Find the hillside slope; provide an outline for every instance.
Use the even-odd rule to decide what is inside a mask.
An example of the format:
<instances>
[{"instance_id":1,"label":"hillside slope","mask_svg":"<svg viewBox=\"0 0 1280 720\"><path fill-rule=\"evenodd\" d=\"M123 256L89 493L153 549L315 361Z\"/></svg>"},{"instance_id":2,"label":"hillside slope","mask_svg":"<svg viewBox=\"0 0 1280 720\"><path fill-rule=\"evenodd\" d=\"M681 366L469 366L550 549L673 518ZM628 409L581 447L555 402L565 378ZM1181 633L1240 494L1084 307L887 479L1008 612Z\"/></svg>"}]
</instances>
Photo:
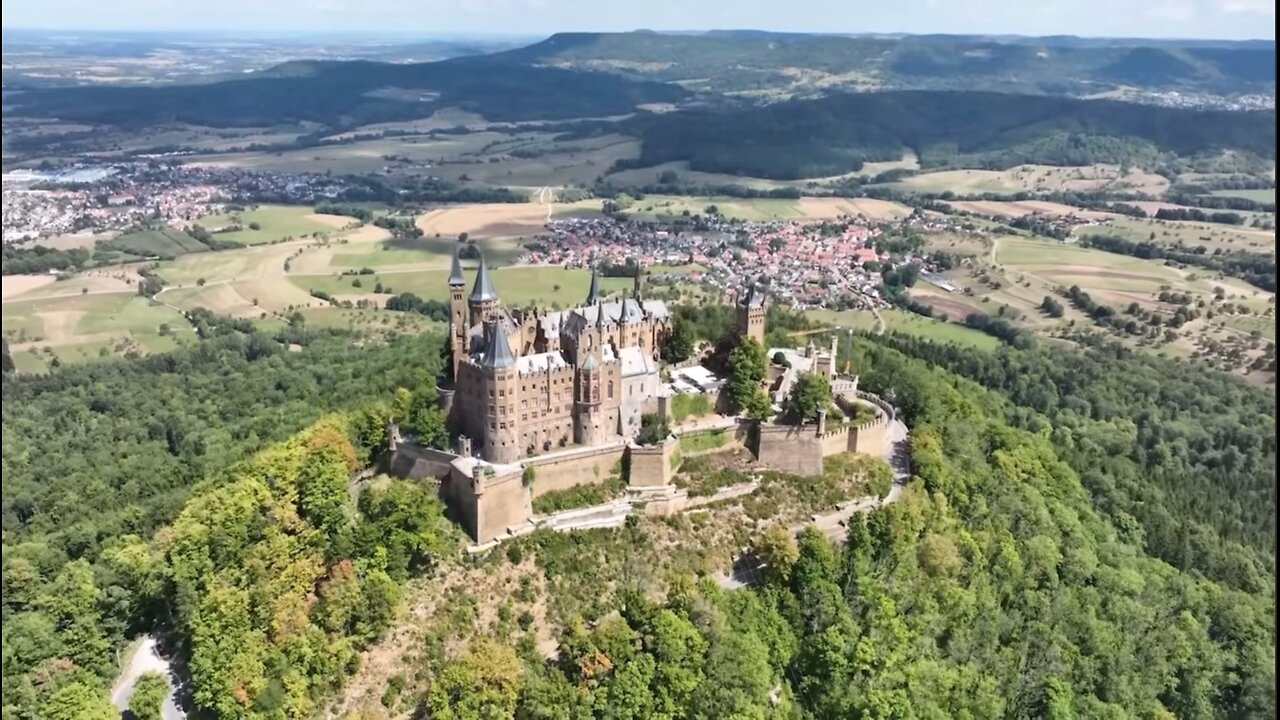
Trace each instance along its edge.
<instances>
[{"instance_id":1,"label":"hillside slope","mask_svg":"<svg viewBox=\"0 0 1280 720\"><path fill-rule=\"evenodd\" d=\"M487 62L475 63L460 59L430 63L393 64L362 61L342 62L303 61L286 63L249 78L207 84L158 87L81 87L32 90L6 98L6 115L17 117L52 117L66 120L134 126L181 122L217 127L249 127L308 121L334 126L399 120L427 116L439 107L458 107L496 121L564 119L630 113L637 104L680 101L686 94L679 87L652 82L634 81L605 74Z\"/></svg>"},{"instance_id":2,"label":"hillside slope","mask_svg":"<svg viewBox=\"0 0 1280 720\"><path fill-rule=\"evenodd\" d=\"M925 167L955 166L1005 168L1024 163L1083 165L1101 162L1147 165L1162 153L1192 155L1232 148L1270 158L1275 156L1275 115L1273 111L1239 112L1185 110L1117 102L973 92L904 91L834 95L823 99L793 101L736 111L689 111L637 118L631 125L643 141L642 156L629 166L645 167L672 161L688 161L694 170L785 179L826 176L859 170L863 162L898 159L904 147L913 149Z\"/></svg>"}]
</instances>

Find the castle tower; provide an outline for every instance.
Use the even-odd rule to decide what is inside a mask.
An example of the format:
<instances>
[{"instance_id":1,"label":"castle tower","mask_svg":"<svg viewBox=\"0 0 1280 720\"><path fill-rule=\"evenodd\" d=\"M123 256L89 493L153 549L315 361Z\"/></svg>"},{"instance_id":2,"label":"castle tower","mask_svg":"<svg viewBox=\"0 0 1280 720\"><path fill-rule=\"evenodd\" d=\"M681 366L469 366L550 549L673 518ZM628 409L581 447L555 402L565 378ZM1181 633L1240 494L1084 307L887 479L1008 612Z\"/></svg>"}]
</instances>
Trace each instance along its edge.
<instances>
[{"instance_id":1,"label":"castle tower","mask_svg":"<svg viewBox=\"0 0 1280 720\"><path fill-rule=\"evenodd\" d=\"M487 324L494 310L500 302L498 295L492 283L485 258L481 255L475 283L468 299L471 322Z\"/></svg>"},{"instance_id":2,"label":"castle tower","mask_svg":"<svg viewBox=\"0 0 1280 720\"><path fill-rule=\"evenodd\" d=\"M766 309L765 296L753 281L744 299L737 304L737 332L741 338L750 337L756 339L760 344L764 345Z\"/></svg>"},{"instance_id":3,"label":"castle tower","mask_svg":"<svg viewBox=\"0 0 1280 720\"><path fill-rule=\"evenodd\" d=\"M465 300L465 279L461 267L459 247L455 244L450 274L448 280L450 295L450 339L453 377L457 378L457 368L469 351L469 329L467 319L467 306Z\"/></svg>"},{"instance_id":4,"label":"castle tower","mask_svg":"<svg viewBox=\"0 0 1280 720\"><path fill-rule=\"evenodd\" d=\"M597 270L593 267L590 280L589 290L586 298L585 305L590 306L598 305L600 301L598 277Z\"/></svg>"},{"instance_id":5,"label":"castle tower","mask_svg":"<svg viewBox=\"0 0 1280 720\"><path fill-rule=\"evenodd\" d=\"M517 418L519 380L515 357L511 350L507 329L503 322L495 322L492 330L488 335L488 343L479 364L485 387L484 391L488 396L484 424L484 444L481 457L492 463L503 464L517 461L522 451L519 442L519 429Z\"/></svg>"},{"instance_id":6,"label":"castle tower","mask_svg":"<svg viewBox=\"0 0 1280 720\"><path fill-rule=\"evenodd\" d=\"M600 367L594 353L588 353L578 372L578 384L575 395L574 412L574 438L576 443L587 446L599 444L603 430L601 426L603 420L601 408L600 385Z\"/></svg>"},{"instance_id":7,"label":"castle tower","mask_svg":"<svg viewBox=\"0 0 1280 720\"><path fill-rule=\"evenodd\" d=\"M641 301L642 277L645 268L637 259L636 268L636 272L633 283L633 294L635 299L639 304Z\"/></svg>"}]
</instances>

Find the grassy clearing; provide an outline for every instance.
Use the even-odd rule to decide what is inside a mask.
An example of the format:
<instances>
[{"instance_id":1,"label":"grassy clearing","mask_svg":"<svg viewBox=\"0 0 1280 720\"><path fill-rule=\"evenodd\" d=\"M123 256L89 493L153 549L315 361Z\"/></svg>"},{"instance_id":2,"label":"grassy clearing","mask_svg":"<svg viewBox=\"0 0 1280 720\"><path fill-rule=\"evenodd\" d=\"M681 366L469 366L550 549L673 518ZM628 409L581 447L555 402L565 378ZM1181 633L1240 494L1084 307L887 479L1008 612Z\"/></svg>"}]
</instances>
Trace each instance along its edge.
<instances>
[{"instance_id":1,"label":"grassy clearing","mask_svg":"<svg viewBox=\"0 0 1280 720\"><path fill-rule=\"evenodd\" d=\"M223 227L240 226L240 230L215 233L218 239L249 246L274 242L289 238L299 238L317 233L331 234L354 222L352 218L330 215L316 215L309 206L260 205L227 214L206 216L194 221L213 233ZM259 229L251 229L250 224L257 224Z\"/></svg>"},{"instance_id":2,"label":"grassy clearing","mask_svg":"<svg viewBox=\"0 0 1280 720\"><path fill-rule=\"evenodd\" d=\"M1275 232L1241 226L1185 221L1164 221L1152 219L1118 218L1102 224L1079 227L1076 232L1080 236L1101 235L1119 236L1135 242L1151 242L1166 246L1178 244L1189 246L1205 245L1211 252L1217 248L1226 251L1245 251L1257 253L1275 253Z\"/></svg>"},{"instance_id":3,"label":"grassy clearing","mask_svg":"<svg viewBox=\"0 0 1280 720\"><path fill-rule=\"evenodd\" d=\"M1211 191L1209 195L1220 197L1238 197L1256 201L1257 202L1274 203L1276 199L1276 192L1275 188L1265 188L1261 189L1222 189Z\"/></svg>"},{"instance_id":4,"label":"grassy clearing","mask_svg":"<svg viewBox=\"0 0 1280 720\"><path fill-rule=\"evenodd\" d=\"M586 296L591 274L585 269L569 269L553 266L519 266L491 270L492 281L504 304L513 307L535 304L540 306L558 308L573 307L581 304ZM361 276L291 276L288 280L307 291L322 290L334 295L369 290L381 282L385 293L411 292L421 297L444 301L448 299L447 268L437 270L406 272L387 272ZM631 278L601 278L601 289L607 293L619 292L632 286ZM464 267L469 289L474 280L474 267ZM359 280L361 288L353 288L353 282Z\"/></svg>"},{"instance_id":5,"label":"grassy clearing","mask_svg":"<svg viewBox=\"0 0 1280 720\"><path fill-rule=\"evenodd\" d=\"M951 342L984 350L992 350L1000 344L997 339L976 330L960 325L917 315L904 310L887 309L880 311L888 331L921 336L943 343ZM805 313L813 319L836 326L872 331L876 326L875 316L868 311L854 310L841 311L829 310L812 310Z\"/></svg>"},{"instance_id":6,"label":"grassy clearing","mask_svg":"<svg viewBox=\"0 0 1280 720\"><path fill-rule=\"evenodd\" d=\"M687 457L692 454L703 452L722 447L729 441L729 431L721 429L712 431L686 434L680 437L680 450Z\"/></svg>"}]
</instances>

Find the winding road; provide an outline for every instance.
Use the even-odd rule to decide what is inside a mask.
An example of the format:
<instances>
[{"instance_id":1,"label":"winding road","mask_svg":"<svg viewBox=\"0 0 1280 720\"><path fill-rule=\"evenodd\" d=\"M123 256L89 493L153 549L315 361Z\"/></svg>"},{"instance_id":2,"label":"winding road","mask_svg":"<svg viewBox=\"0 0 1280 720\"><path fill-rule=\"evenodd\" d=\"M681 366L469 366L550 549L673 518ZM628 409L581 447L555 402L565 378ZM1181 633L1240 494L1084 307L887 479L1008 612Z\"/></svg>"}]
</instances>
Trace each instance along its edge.
<instances>
[{"instance_id":1,"label":"winding road","mask_svg":"<svg viewBox=\"0 0 1280 720\"><path fill-rule=\"evenodd\" d=\"M177 705L176 696L179 682L169 662L159 654L155 637L144 636L113 686L111 697L113 705L123 713L127 709L137 681L146 672L157 672L165 676L169 682L170 689L162 704L161 711L161 720L185 720L187 714Z\"/></svg>"}]
</instances>

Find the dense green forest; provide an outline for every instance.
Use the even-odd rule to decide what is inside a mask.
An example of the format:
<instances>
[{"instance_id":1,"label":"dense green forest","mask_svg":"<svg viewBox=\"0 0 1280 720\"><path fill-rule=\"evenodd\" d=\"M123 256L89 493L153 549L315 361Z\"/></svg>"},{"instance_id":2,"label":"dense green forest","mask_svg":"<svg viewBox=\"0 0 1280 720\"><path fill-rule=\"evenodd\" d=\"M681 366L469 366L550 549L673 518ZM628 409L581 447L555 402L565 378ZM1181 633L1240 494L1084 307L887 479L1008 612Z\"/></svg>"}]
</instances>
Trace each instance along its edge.
<instances>
[{"instance_id":1,"label":"dense green forest","mask_svg":"<svg viewBox=\"0 0 1280 720\"><path fill-rule=\"evenodd\" d=\"M1275 112L1198 111L1112 102L974 92L928 92L908 91L833 95L822 99L786 102L742 110L689 111L638 117L631 125L644 142L639 160L619 162L618 168L645 167L672 161L688 161L694 170L783 179L830 176L860 170L864 162L900 159L905 147L914 150L924 167L952 166L1006 168L1021 164L1083 165L1107 163L1153 166L1163 154L1193 155L1232 148L1272 159L1275 155Z\"/></svg>"},{"instance_id":2,"label":"dense green forest","mask_svg":"<svg viewBox=\"0 0 1280 720\"><path fill-rule=\"evenodd\" d=\"M638 103L677 102L687 94L676 85L633 81L606 74L524 66L474 63L464 58L433 63L397 64L356 61L294 61L257 73L251 78L190 85L115 87L93 86L25 90L6 100L6 115L63 119L127 126L142 126L180 122L216 127L250 127L314 121L329 126L346 126L423 117L442 107L455 107L480 114L493 121L539 120L605 116L630 113Z\"/></svg>"},{"instance_id":3,"label":"dense green forest","mask_svg":"<svg viewBox=\"0 0 1280 720\"><path fill-rule=\"evenodd\" d=\"M1274 713L1274 396L1212 371L1104 345L1081 353L1005 347L992 354L892 334L855 336L842 350L867 389L892 398L912 430L913 479L899 502L850 521L843 548L808 530L796 540L774 528L750 539L766 569L761 587L731 591L683 575L640 586L626 562L600 562L601 548L647 543L648 520L614 530L537 534L481 565L493 573L526 552L560 592L588 592L591 616L564 616L555 660L508 636L467 642L420 669L426 688L412 702L431 718L980 718L1271 717ZM383 421L433 403L438 337L398 338L384 346L353 349L346 337L292 330L304 349L294 354L239 323L209 324L198 346L145 359L58 370L44 378L4 377L4 718L112 718L105 689L124 639L143 630L164 632L184 661L196 704L219 718L303 718L318 715L358 665L358 654L391 626L407 578L475 569L456 549L457 533L429 488L404 481L349 482L385 442ZM729 319L723 312L679 317L693 336L718 337ZM780 326L802 326L803 317L778 310Z\"/></svg>"},{"instance_id":4,"label":"dense green forest","mask_svg":"<svg viewBox=\"0 0 1280 720\"><path fill-rule=\"evenodd\" d=\"M550 582L583 567L608 599L599 615L567 621L556 659L548 662L525 646L481 640L440 669L419 703L426 716L454 718L769 718L984 718L1271 717L1274 712L1274 600L1269 587L1248 591L1199 577L1144 554L1138 523L1116 524L1082 481L1080 472L1107 473L1107 465L1063 456L1044 416L891 346L902 342L860 337L853 359L871 390L896 393L913 426L912 457L916 477L900 502L851 520L842 549L810 529L795 540L771 529L755 539L756 552L765 563L762 587L724 592L713 581L674 577L657 597L628 583L625 558L616 577L591 562L605 547L647 542L643 527L531 538L530 543Z\"/></svg>"}]
</instances>

